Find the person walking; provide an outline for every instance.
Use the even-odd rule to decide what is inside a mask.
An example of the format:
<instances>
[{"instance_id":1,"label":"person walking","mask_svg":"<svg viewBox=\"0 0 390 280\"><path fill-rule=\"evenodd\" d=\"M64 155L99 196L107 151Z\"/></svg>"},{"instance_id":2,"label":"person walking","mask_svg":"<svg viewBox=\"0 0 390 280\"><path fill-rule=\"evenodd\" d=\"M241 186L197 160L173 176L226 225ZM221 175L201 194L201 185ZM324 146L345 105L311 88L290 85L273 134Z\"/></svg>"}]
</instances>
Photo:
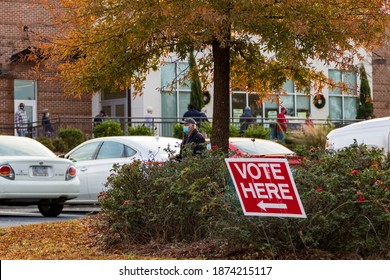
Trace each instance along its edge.
<instances>
[{"instance_id":1,"label":"person walking","mask_svg":"<svg viewBox=\"0 0 390 280\"><path fill-rule=\"evenodd\" d=\"M188 108L187 106L188 111L186 111L183 115L183 121L186 118L191 118L195 120L197 125L199 125L201 121L202 115L199 111L195 109L195 108L192 104L188 104Z\"/></svg>"},{"instance_id":2,"label":"person walking","mask_svg":"<svg viewBox=\"0 0 390 280\"><path fill-rule=\"evenodd\" d=\"M193 150L192 151L192 155L197 155L201 154L204 149L206 148L204 142L205 144L205 139L202 135L196 128L196 121L192 118L187 118L180 122L180 123L184 125L183 128L184 135L180 148L180 152L177 158L179 160L185 157L188 152L189 154L189 149Z\"/></svg>"},{"instance_id":3,"label":"person walking","mask_svg":"<svg viewBox=\"0 0 390 280\"><path fill-rule=\"evenodd\" d=\"M53 135L54 131L54 130L51 123L49 110L48 109L44 109L42 115L42 119L41 121L44 133L45 136L49 138Z\"/></svg>"},{"instance_id":4,"label":"person walking","mask_svg":"<svg viewBox=\"0 0 390 280\"><path fill-rule=\"evenodd\" d=\"M255 120L251 112L251 108L248 106L247 105L244 109L244 113L240 116L240 134L244 133L245 130L248 129L249 126L254 123Z\"/></svg>"},{"instance_id":5,"label":"person walking","mask_svg":"<svg viewBox=\"0 0 390 280\"><path fill-rule=\"evenodd\" d=\"M285 136L287 132L287 126L288 128L287 121L285 114L287 111L288 110L284 107L281 107L281 111L277 116L277 138L283 143L285 143Z\"/></svg>"},{"instance_id":6,"label":"person walking","mask_svg":"<svg viewBox=\"0 0 390 280\"><path fill-rule=\"evenodd\" d=\"M99 114L95 116L94 121L94 126L95 126L101 123L106 120L107 120L107 118L106 114L102 109Z\"/></svg>"},{"instance_id":7,"label":"person walking","mask_svg":"<svg viewBox=\"0 0 390 280\"><path fill-rule=\"evenodd\" d=\"M24 137L27 135L28 123L28 118L25 109L25 105L24 103L20 103L19 105L19 109L15 114L15 127L17 131L18 136L20 136Z\"/></svg>"},{"instance_id":8,"label":"person walking","mask_svg":"<svg viewBox=\"0 0 390 280\"><path fill-rule=\"evenodd\" d=\"M153 112L153 108L151 107L147 107L144 121L144 125L148 127L153 130L154 130L153 115L152 117Z\"/></svg>"}]
</instances>

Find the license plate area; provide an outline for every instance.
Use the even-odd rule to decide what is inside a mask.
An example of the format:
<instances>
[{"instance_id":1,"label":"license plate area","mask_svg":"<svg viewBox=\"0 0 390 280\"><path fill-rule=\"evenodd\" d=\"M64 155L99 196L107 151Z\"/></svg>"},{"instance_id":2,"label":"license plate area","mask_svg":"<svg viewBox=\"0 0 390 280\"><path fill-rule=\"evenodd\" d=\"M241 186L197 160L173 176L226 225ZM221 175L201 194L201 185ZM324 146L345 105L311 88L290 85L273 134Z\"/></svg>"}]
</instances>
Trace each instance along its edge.
<instances>
[{"instance_id":1,"label":"license plate area","mask_svg":"<svg viewBox=\"0 0 390 280\"><path fill-rule=\"evenodd\" d=\"M44 166L32 166L32 176L37 177L45 177L49 176L49 174L48 167Z\"/></svg>"}]
</instances>

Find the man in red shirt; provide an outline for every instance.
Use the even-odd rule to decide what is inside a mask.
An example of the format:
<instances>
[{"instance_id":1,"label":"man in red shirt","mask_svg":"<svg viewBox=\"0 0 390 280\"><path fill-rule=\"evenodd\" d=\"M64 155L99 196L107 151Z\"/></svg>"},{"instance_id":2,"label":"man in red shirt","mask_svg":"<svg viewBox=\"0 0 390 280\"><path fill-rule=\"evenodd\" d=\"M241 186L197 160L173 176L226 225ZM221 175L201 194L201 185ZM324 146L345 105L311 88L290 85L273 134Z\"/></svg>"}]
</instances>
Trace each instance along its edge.
<instances>
[{"instance_id":1,"label":"man in red shirt","mask_svg":"<svg viewBox=\"0 0 390 280\"><path fill-rule=\"evenodd\" d=\"M281 111L277 116L277 138L283 143L285 143L285 135L287 131L287 120L285 114L287 112L286 108L282 107L281 106Z\"/></svg>"}]
</instances>

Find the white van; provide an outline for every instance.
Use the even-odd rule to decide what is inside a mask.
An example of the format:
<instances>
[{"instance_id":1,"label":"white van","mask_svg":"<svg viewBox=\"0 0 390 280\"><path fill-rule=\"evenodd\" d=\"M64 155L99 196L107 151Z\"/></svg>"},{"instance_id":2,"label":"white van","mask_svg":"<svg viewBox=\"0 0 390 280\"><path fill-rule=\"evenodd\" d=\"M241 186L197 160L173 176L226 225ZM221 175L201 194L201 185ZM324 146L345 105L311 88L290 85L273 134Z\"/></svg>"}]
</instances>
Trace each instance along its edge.
<instances>
[{"instance_id":1,"label":"white van","mask_svg":"<svg viewBox=\"0 0 390 280\"><path fill-rule=\"evenodd\" d=\"M334 130L330 132L327 136L326 144L326 148L336 150L349 146L355 142L356 139L357 144L364 144L369 147L373 147L377 148L382 149L386 152L390 152L390 117L382 117L384 118L379 118L360 122L345 126Z\"/></svg>"}]
</instances>

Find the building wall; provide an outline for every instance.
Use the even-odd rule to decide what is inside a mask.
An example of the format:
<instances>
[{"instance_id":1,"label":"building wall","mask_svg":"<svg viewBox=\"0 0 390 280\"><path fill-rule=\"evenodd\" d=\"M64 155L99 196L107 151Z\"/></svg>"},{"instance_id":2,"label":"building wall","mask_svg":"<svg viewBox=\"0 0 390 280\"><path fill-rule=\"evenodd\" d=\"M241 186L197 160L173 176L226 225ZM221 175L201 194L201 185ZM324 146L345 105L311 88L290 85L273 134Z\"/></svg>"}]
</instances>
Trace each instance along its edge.
<instances>
[{"instance_id":1,"label":"building wall","mask_svg":"<svg viewBox=\"0 0 390 280\"><path fill-rule=\"evenodd\" d=\"M373 64L373 72L372 76L373 82L373 86L372 90L373 94L374 110L374 115L377 117L383 117L390 116L390 53L390 42L377 49L373 53L372 66Z\"/></svg>"},{"instance_id":2,"label":"building wall","mask_svg":"<svg viewBox=\"0 0 390 280\"><path fill-rule=\"evenodd\" d=\"M30 62L13 62L9 59L12 55L21 51L28 47L34 47L31 38L32 33L48 33L52 31L49 21L49 16L39 3L32 4L32 2L39 2L28 0L0 0L0 67L1 71L0 76L0 124L13 124L14 114L14 79L37 80L37 110L38 114L37 119L40 120L42 110L46 108L50 111L52 119L63 116L84 117L92 117L91 96L84 96L81 98L77 98L70 96L65 96L63 90L59 81L54 79L51 73L46 73L43 77L39 77L33 70L35 64ZM0 132L10 134L5 131Z\"/></svg>"},{"instance_id":3,"label":"building wall","mask_svg":"<svg viewBox=\"0 0 390 280\"><path fill-rule=\"evenodd\" d=\"M144 93L141 97L137 97L132 103L132 117L142 117L147 106L151 105L155 107L155 117L161 117L161 95L159 90L161 83L163 73L160 69L148 75L145 85ZM326 100L325 107L319 109L314 106L312 97L310 100L310 107L308 108L311 113L311 117L320 121L325 121L330 115L330 96L328 88L325 87L322 93ZM359 60L356 56L354 63L356 65L363 64L368 74L369 84L372 89L372 74L371 55L367 55L362 49L361 54L364 60ZM312 61L312 65L319 71L323 72L325 76L328 76L329 69L337 69L336 65L328 65L319 61ZM208 117L213 117L213 88L211 87L208 89L212 96L211 101L206 107ZM356 86L358 94L360 84L360 78L357 74ZM233 118L232 106L232 102L231 100L230 107L231 118ZM257 106L248 102L247 106ZM312 90L310 95L314 96L315 92ZM290 118L299 118L297 115ZM347 108L344 108L344 113ZM181 118L181 115L176 116ZM245 107L244 105L241 109ZM347 94L344 94L345 97Z\"/></svg>"},{"instance_id":4,"label":"building wall","mask_svg":"<svg viewBox=\"0 0 390 280\"><path fill-rule=\"evenodd\" d=\"M146 114L146 110L149 106L153 108L153 117L161 117L161 94L159 90L161 86L161 71L151 71L148 77L143 91L143 95L134 97L132 95L131 108L131 115L134 117L138 117L142 118Z\"/></svg>"}]
</instances>

